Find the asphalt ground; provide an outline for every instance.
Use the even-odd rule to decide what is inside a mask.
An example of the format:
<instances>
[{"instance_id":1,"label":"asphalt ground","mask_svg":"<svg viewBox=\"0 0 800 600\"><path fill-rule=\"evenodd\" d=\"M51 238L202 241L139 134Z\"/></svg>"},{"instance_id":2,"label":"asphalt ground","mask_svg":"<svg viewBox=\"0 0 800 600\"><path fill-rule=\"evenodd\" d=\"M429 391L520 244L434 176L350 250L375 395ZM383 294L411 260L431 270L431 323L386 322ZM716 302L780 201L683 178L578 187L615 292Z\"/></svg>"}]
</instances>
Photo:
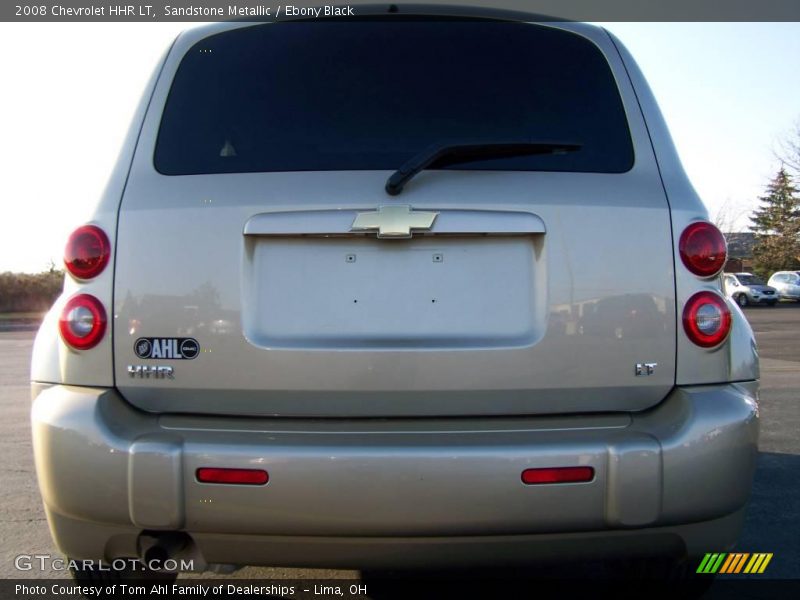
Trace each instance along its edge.
<instances>
[{"instance_id":1,"label":"asphalt ground","mask_svg":"<svg viewBox=\"0 0 800 600\"><path fill-rule=\"evenodd\" d=\"M764 576L775 579L800 579L800 436L800 304L782 303L775 307L749 307L744 311L756 334L761 360L761 423L760 452L754 487L738 549L743 552L772 552L774 556ZM21 554L59 554L51 541L35 479L29 425L29 365L34 333L25 327L0 333L0 480L0 578L61 578L63 573L52 570L21 572L14 567L15 557ZM358 572L303 569L273 569L249 567L225 577L239 579L307 579L358 578ZM497 590L499 596L516 595ZM746 597L761 597L750 593Z\"/></svg>"}]
</instances>

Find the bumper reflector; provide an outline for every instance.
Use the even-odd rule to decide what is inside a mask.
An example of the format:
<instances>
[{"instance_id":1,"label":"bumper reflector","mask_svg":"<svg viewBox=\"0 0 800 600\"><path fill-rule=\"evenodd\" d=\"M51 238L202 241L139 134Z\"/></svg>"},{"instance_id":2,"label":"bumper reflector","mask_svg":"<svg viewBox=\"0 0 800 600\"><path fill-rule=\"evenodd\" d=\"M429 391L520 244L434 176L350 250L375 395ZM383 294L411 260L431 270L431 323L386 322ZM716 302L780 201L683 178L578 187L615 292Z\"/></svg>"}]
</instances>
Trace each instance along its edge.
<instances>
[{"instance_id":1,"label":"bumper reflector","mask_svg":"<svg viewBox=\"0 0 800 600\"><path fill-rule=\"evenodd\" d=\"M267 471L256 469L211 468L199 468L196 472L196 477L199 482L203 483L226 484L251 485L264 485L270 480Z\"/></svg>"},{"instance_id":2,"label":"bumper reflector","mask_svg":"<svg viewBox=\"0 0 800 600\"><path fill-rule=\"evenodd\" d=\"M527 469L522 472L522 482L529 485L540 484L569 483L586 482L592 481L594 477L594 469L591 467L562 467L560 468L541 468Z\"/></svg>"}]
</instances>

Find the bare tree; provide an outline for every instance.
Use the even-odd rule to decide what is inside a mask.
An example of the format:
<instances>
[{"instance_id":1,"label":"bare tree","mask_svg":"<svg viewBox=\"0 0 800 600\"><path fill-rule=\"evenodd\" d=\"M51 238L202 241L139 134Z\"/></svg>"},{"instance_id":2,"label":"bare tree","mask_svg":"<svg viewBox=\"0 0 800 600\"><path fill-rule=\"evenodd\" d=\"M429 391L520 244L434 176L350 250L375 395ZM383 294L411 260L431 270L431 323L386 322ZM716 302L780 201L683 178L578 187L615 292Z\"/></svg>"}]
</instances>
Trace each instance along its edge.
<instances>
[{"instance_id":1,"label":"bare tree","mask_svg":"<svg viewBox=\"0 0 800 600\"><path fill-rule=\"evenodd\" d=\"M795 176L800 176L800 118L795 124L793 130L784 136L777 144L778 148L774 151L775 157L783 163L789 171L793 172Z\"/></svg>"},{"instance_id":2,"label":"bare tree","mask_svg":"<svg viewBox=\"0 0 800 600\"><path fill-rule=\"evenodd\" d=\"M715 213L713 220L715 226L724 233L728 233L742 231L745 227L743 222L749 215L752 209L751 207L735 202L731 199L727 198Z\"/></svg>"}]
</instances>

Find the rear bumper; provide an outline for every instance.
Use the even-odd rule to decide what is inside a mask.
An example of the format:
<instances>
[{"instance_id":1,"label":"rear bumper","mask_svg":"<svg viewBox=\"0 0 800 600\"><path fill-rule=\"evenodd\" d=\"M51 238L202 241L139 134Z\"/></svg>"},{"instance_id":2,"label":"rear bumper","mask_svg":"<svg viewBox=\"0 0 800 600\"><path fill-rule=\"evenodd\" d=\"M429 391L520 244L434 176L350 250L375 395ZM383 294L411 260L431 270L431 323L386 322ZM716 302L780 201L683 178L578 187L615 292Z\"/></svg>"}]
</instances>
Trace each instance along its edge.
<instances>
[{"instance_id":1,"label":"rear bumper","mask_svg":"<svg viewBox=\"0 0 800 600\"><path fill-rule=\"evenodd\" d=\"M187 531L205 562L310 566L390 567L418 560L433 564L506 561L501 557L535 557L562 547L563 558L583 556L593 548L620 548L619 554L704 552L731 544L737 537L742 508L749 496L757 449L756 382L677 389L655 409L632 415L600 415L514 419L380 420L351 421L254 419L152 415L135 410L111 389L51 386L36 396L32 416L37 475L54 538L64 553L79 558L113 558L135 555L137 535L144 530ZM525 468L581 465L594 467L596 477L590 483L525 486L519 477ZM268 485L246 487L197 483L195 470L205 466L259 468L269 471Z\"/></svg>"}]
</instances>

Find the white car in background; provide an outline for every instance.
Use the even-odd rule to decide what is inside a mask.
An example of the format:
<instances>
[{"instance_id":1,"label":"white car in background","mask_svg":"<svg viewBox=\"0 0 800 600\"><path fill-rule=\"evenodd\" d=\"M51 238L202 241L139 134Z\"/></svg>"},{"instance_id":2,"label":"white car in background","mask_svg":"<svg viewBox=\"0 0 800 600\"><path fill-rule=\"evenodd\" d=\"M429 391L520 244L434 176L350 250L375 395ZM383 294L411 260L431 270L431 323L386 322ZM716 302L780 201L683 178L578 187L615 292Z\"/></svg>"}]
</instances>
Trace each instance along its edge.
<instances>
[{"instance_id":1,"label":"white car in background","mask_svg":"<svg viewBox=\"0 0 800 600\"><path fill-rule=\"evenodd\" d=\"M752 274L743 272L741 273L725 273L723 276L723 286L725 294L736 302L740 307L762 303L771 306L775 306L779 299L778 291L769 285L765 284L763 280Z\"/></svg>"},{"instance_id":2,"label":"white car in background","mask_svg":"<svg viewBox=\"0 0 800 600\"><path fill-rule=\"evenodd\" d=\"M800 271L780 271L773 274L770 278L768 283L778 291L779 298L794 300L800 302Z\"/></svg>"}]
</instances>

